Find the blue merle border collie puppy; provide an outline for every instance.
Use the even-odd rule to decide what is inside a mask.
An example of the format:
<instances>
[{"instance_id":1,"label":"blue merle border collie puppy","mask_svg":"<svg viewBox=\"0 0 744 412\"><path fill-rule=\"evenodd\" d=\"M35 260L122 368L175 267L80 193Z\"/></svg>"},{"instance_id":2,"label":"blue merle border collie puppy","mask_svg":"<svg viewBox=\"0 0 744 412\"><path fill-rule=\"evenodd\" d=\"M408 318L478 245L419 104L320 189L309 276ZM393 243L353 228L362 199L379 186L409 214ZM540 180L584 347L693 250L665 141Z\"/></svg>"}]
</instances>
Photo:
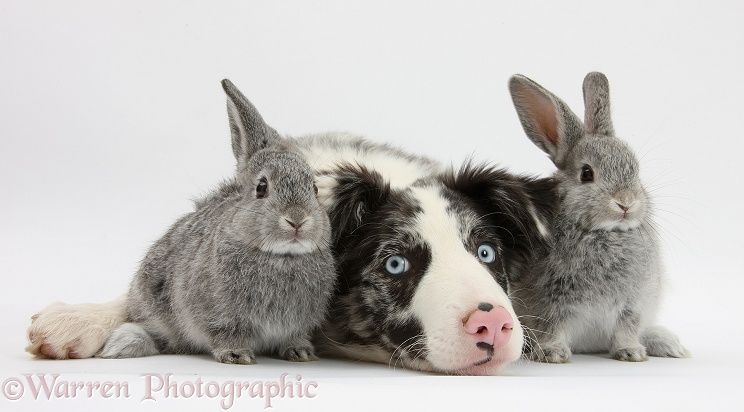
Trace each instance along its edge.
<instances>
[{"instance_id":1,"label":"blue merle border collie puppy","mask_svg":"<svg viewBox=\"0 0 744 412\"><path fill-rule=\"evenodd\" d=\"M529 189L525 182L499 169L468 164L459 169L421 178L405 187L394 188L377 172L358 166L349 166L336 171L335 201L331 216L340 271L337 294L322 336L325 350L349 357L406 366L410 368L454 374L496 374L508 363L519 358L525 336L508 298L510 276L526 270L533 247L544 241L530 206L540 201L549 202L551 181L530 181Z\"/></svg>"},{"instance_id":2,"label":"blue merle border collie puppy","mask_svg":"<svg viewBox=\"0 0 744 412\"><path fill-rule=\"evenodd\" d=\"M347 134L329 133L296 138L281 136L264 122L257 110L233 84L226 80L222 82L227 96L233 150L237 157L245 147L262 148L277 144L292 145L316 171L319 204L329 213L333 234L333 247L339 268L337 287L327 318L313 342L322 355L347 357L448 374L493 375L521 356L525 333L509 299L509 279L527 270L532 250L547 239L550 205L554 203L551 181L515 176L493 166L466 164L458 170L448 169L433 160ZM54 358L81 358L95 356L113 330L126 321L126 296L104 304L51 305L34 316L29 332L31 354Z\"/></svg>"}]
</instances>

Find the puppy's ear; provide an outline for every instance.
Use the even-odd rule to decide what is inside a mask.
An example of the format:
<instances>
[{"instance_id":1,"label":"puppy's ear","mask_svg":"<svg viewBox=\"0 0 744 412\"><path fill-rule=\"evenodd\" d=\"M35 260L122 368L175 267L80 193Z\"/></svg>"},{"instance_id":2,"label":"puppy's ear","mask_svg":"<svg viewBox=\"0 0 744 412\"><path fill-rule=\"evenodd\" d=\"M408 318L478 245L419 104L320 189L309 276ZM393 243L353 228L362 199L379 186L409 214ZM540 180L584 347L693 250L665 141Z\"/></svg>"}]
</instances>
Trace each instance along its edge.
<instances>
[{"instance_id":1,"label":"puppy's ear","mask_svg":"<svg viewBox=\"0 0 744 412\"><path fill-rule=\"evenodd\" d=\"M387 200L390 193L390 184L379 173L358 165L345 165L334 171L334 177L336 184L334 188L333 203L330 208L329 215L333 232L334 243L339 247L343 246L344 239L352 235L354 231L363 224L365 216L375 210Z\"/></svg>"}]
</instances>

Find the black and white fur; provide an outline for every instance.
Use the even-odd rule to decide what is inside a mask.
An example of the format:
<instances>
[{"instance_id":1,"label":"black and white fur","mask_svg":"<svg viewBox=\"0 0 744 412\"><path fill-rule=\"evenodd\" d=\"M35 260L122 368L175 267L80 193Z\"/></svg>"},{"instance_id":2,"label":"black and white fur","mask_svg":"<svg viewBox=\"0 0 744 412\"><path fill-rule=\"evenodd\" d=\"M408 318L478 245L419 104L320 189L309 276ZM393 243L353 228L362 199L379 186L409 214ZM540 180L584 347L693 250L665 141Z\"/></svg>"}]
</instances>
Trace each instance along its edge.
<instances>
[{"instance_id":1,"label":"black and white fur","mask_svg":"<svg viewBox=\"0 0 744 412\"><path fill-rule=\"evenodd\" d=\"M265 123L250 102L228 81L224 81L234 140L251 140L270 144L283 139L292 142L316 172L320 203L330 214L334 248L340 273L329 315L314 343L322 355L348 357L449 374L493 374L520 357L525 335L509 299L509 279L526 269L534 245L546 240L548 221L540 214L541 204L547 203L541 181L517 177L491 166L467 164L458 170L449 170L432 160L349 135L333 133L294 138L281 137ZM112 329L122 322L121 308L124 300L100 305L54 305L37 314L29 331L32 353L58 358L94 356ZM497 328L502 338L497 345L485 326L469 329L474 319L498 312L507 321Z\"/></svg>"}]
</instances>

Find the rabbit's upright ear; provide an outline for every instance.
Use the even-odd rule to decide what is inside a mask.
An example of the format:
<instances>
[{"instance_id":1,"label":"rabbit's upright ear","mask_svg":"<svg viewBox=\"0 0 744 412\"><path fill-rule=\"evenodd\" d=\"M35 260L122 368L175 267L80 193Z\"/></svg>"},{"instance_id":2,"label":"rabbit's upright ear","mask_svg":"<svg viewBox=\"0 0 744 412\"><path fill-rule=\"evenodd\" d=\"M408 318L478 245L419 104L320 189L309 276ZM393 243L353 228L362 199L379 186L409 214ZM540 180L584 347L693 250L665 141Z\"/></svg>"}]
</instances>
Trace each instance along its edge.
<instances>
[{"instance_id":1,"label":"rabbit's upright ear","mask_svg":"<svg viewBox=\"0 0 744 412\"><path fill-rule=\"evenodd\" d=\"M566 154L575 141L583 135L583 126L580 120L568 107L564 102L535 82L523 75L513 75L509 81L509 87L513 102L524 130L527 135L538 147L549 155L554 164L560 168L563 166Z\"/></svg>"},{"instance_id":2,"label":"rabbit's upright ear","mask_svg":"<svg viewBox=\"0 0 744 412\"><path fill-rule=\"evenodd\" d=\"M583 84L583 90L585 109L585 128L587 133L608 136L615 136L614 128L611 119L609 93L609 84L608 80L604 74L597 72L590 72L585 78Z\"/></svg>"},{"instance_id":3,"label":"rabbit's upright ear","mask_svg":"<svg viewBox=\"0 0 744 412\"><path fill-rule=\"evenodd\" d=\"M257 151L277 143L282 139L274 129L267 125L255 107L237 88L234 84L225 78L221 83L227 96L227 104L232 140L232 148L239 167L244 163Z\"/></svg>"}]
</instances>

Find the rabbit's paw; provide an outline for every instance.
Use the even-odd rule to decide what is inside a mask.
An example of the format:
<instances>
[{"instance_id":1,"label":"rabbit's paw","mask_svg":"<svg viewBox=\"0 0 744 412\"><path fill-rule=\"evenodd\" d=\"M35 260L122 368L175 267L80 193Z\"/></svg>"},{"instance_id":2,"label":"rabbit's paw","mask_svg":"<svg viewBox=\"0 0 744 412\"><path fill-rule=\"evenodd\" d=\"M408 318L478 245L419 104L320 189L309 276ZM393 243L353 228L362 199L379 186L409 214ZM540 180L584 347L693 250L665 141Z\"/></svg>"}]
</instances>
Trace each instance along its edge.
<instances>
[{"instance_id":1,"label":"rabbit's paw","mask_svg":"<svg viewBox=\"0 0 744 412\"><path fill-rule=\"evenodd\" d=\"M222 363L231 364L236 364L251 365L256 363L254 352L251 349L246 348L242 349L218 349L213 351L212 353L216 360Z\"/></svg>"},{"instance_id":2,"label":"rabbit's paw","mask_svg":"<svg viewBox=\"0 0 744 412\"><path fill-rule=\"evenodd\" d=\"M645 347L649 356L660 357L664 357L681 358L690 357L690 353L681 343L676 335L670 331L660 326L654 326L646 329L641 336L641 340Z\"/></svg>"},{"instance_id":3,"label":"rabbit's paw","mask_svg":"<svg viewBox=\"0 0 744 412\"><path fill-rule=\"evenodd\" d=\"M284 359L288 361L299 362L303 362L319 360L315 354L312 346L304 346L302 347L288 347L282 350L280 356Z\"/></svg>"},{"instance_id":4,"label":"rabbit's paw","mask_svg":"<svg viewBox=\"0 0 744 412\"><path fill-rule=\"evenodd\" d=\"M612 358L616 360L622 361L633 362L642 362L648 360L648 356L644 347L641 346L637 347L617 349L612 351Z\"/></svg>"},{"instance_id":5,"label":"rabbit's paw","mask_svg":"<svg viewBox=\"0 0 744 412\"><path fill-rule=\"evenodd\" d=\"M568 346L561 344L555 344L551 345L543 344L535 347L528 355L529 359L540 362L549 363L566 363L570 362L571 356L571 351Z\"/></svg>"}]
</instances>

